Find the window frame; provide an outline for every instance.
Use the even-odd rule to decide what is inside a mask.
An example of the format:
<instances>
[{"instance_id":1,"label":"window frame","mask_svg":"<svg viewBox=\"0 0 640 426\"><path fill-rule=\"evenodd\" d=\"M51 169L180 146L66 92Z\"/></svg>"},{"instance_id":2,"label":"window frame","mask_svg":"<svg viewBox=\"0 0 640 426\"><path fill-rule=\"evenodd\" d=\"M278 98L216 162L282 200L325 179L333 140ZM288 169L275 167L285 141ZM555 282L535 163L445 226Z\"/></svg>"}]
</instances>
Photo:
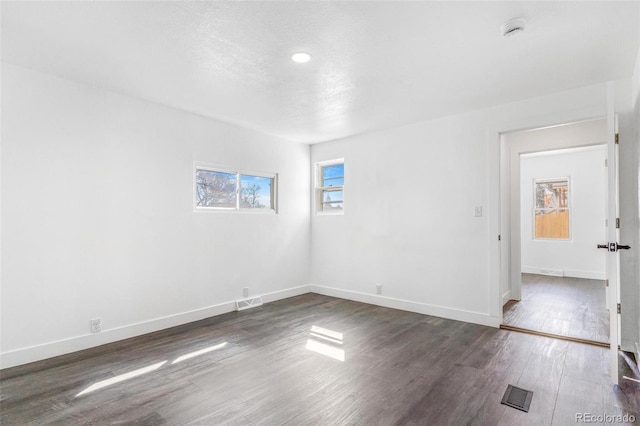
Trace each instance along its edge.
<instances>
[{"instance_id":1,"label":"window frame","mask_svg":"<svg viewBox=\"0 0 640 426\"><path fill-rule=\"evenodd\" d=\"M261 172L243 169L232 168L208 163L194 162L193 171L193 206L194 212L208 211L259 214L278 214L278 173ZM198 205L197 190L197 175L199 170L230 174L235 174L235 207L200 206ZM247 208L241 206L241 176L249 176L270 179L272 181L270 194L271 196L271 206L264 208Z\"/></svg>"},{"instance_id":2,"label":"window frame","mask_svg":"<svg viewBox=\"0 0 640 426\"><path fill-rule=\"evenodd\" d=\"M344 158L335 159L315 162L315 170L314 195L315 203L314 210L317 215L343 215L345 209L344 205L345 201L345 187L344 180L345 180L344 171L342 177L343 181L342 185L332 186L327 186L323 185L323 172L324 168L337 165L342 165L344 170L345 163ZM327 192L337 192L342 190L342 209L336 210L324 210L324 194Z\"/></svg>"},{"instance_id":3,"label":"window frame","mask_svg":"<svg viewBox=\"0 0 640 426\"><path fill-rule=\"evenodd\" d=\"M532 217L532 240L537 241L550 242L548 241L559 242L571 242L573 234L572 231L573 222L572 213L572 195L573 197L572 182L570 176L558 176L560 177L546 178L533 178L533 187L532 196L533 200ZM536 236L536 211L555 210L567 211L568 215L568 234L567 238L541 238ZM548 208L537 208L537 197L536 193L537 185L541 183L561 182L562 181L567 181L567 206L552 209Z\"/></svg>"}]
</instances>

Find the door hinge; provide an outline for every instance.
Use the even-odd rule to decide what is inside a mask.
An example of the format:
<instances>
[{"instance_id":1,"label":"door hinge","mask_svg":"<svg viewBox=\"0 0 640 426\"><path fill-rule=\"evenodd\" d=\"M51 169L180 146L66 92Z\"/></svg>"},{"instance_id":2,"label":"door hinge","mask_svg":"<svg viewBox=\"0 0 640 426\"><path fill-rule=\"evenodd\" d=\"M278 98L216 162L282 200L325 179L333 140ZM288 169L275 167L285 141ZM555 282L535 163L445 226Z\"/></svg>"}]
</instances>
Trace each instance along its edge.
<instances>
[{"instance_id":1,"label":"door hinge","mask_svg":"<svg viewBox=\"0 0 640 426\"><path fill-rule=\"evenodd\" d=\"M605 167L608 167L608 159L605 159L604 162Z\"/></svg>"},{"instance_id":2,"label":"door hinge","mask_svg":"<svg viewBox=\"0 0 640 426\"><path fill-rule=\"evenodd\" d=\"M501 241L501 235L498 235L498 241Z\"/></svg>"},{"instance_id":3,"label":"door hinge","mask_svg":"<svg viewBox=\"0 0 640 426\"><path fill-rule=\"evenodd\" d=\"M620 218L616 218L616 229L620 229Z\"/></svg>"},{"instance_id":4,"label":"door hinge","mask_svg":"<svg viewBox=\"0 0 640 426\"><path fill-rule=\"evenodd\" d=\"M619 302L617 305L617 313L620 314L621 314L621 305Z\"/></svg>"},{"instance_id":5,"label":"door hinge","mask_svg":"<svg viewBox=\"0 0 640 426\"><path fill-rule=\"evenodd\" d=\"M616 133L615 136L615 144L619 144L619 133Z\"/></svg>"},{"instance_id":6,"label":"door hinge","mask_svg":"<svg viewBox=\"0 0 640 426\"><path fill-rule=\"evenodd\" d=\"M605 281L605 286L608 287L609 287L609 281L607 278Z\"/></svg>"}]
</instances>

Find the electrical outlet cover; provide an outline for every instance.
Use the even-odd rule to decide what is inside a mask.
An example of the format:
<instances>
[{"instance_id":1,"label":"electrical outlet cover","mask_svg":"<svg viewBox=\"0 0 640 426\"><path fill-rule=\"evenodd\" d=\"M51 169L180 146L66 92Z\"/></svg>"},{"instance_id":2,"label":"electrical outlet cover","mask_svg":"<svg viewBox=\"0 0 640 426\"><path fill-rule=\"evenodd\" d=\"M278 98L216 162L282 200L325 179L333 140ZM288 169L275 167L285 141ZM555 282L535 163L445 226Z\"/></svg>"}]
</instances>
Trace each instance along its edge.
<instances>
[{"instance_id":1,"label":"electrical outlet cover","mask_svg":"<svg viewBox=\"0 0 640 426\"><path fill-rule=\"evenodd\" d=\"M97 333L101 331L102 327L101 318L90 319L90 331L93 333Z\"/></svg>"}]
</instances>

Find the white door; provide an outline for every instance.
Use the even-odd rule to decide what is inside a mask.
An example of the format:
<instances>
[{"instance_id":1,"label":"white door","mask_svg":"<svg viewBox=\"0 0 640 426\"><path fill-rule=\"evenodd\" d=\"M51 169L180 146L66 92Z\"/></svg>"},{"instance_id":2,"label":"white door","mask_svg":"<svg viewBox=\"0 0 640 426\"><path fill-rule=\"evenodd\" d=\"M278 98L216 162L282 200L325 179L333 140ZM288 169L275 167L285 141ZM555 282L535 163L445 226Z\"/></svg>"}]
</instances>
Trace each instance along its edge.
<instances>
[{"instance_id":1,"label":"white door","mask_svg":"<svg viewBox=\"0 0 640 426\"><path fill-rule=\"evenodd\" d=\"M619 307L619 274L620 270L619 253L619 229L617 225L619 216L618 147L616 143L617 133L617 118L615 114L614 97L614 85L609 84L607 89L607 133L608 171L607 198L608 211L607 242L597 247L606 251L607 261L606 260L608 287L607 298L610 317L610 357L611 383L618 384L618 348L620 339L618 305Z\"/></svg>"}]
</instances>

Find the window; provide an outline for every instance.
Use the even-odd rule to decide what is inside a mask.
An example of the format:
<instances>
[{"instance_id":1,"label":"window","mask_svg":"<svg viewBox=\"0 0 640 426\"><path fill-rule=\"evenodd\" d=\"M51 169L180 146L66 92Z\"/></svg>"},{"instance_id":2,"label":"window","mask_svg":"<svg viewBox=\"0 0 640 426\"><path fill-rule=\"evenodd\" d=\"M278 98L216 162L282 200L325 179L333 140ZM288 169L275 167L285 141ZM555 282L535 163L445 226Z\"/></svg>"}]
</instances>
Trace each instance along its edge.
<instances>
[{"instance_id":1,"label":"window","mask_svg":"<svg viewBox=\"0 0 640 426\"><path fill-rule=\"evenodd\" d=\"M344 208L344 159L316 163L316 211L319 213L342 213Z\"/></svg>"},{"instance_id":2,"label":"window","mask_svg":"<svg viewBox=\"0 0 640 426\"><path fill-rule=\"evenodd\" d=\"M569 178L538 179L534 180L534 239L569 239Z\"/></svg>"},{"instance_id":3,"label":"window","mask_svg":"<svg viewBox=\"0 0 640 426\"><path fill-rule=\"evenodd\" d=\"M236 174L218 171L202 169L196 169L196 206L210 208L227 208L236 209L236 192L237 185L236 178Z\"/></svg>"},{"instance_id":4,"label":"window","mask_svg":"<svg viewBox=\"0 0 640 426\"><path fill-rule=\"evenodd\" d=\"M225 210L235 211L239 210L248 211L276 211L276 174L247 173L195 165L195 193L194 200L196 209Z\"/></svg>"}]
</instances>

